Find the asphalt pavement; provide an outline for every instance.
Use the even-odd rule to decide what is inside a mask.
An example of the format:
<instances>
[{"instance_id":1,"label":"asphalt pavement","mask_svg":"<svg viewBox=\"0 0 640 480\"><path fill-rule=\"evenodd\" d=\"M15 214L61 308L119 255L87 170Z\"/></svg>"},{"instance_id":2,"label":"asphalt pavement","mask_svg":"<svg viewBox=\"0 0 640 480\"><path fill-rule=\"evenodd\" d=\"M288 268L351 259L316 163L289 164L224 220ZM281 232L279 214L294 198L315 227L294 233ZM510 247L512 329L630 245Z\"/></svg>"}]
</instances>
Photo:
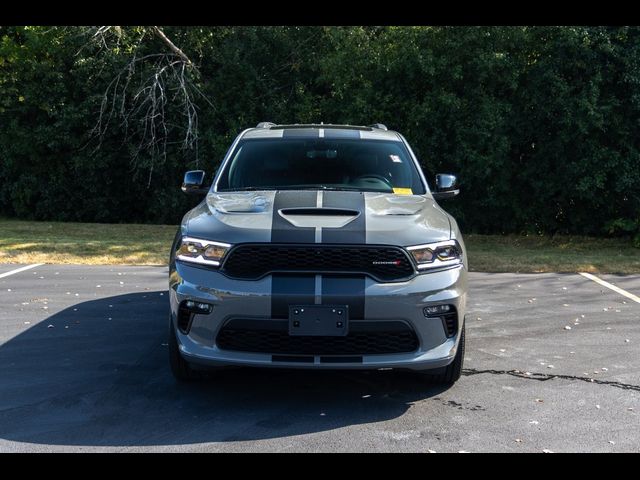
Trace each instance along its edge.
<instances>
[{"instance_id":1,"label":"asphalt pavement","mask_svg":"<svg viewBox=\"0 0 640 480\"><path fill-rule=\"evenodd\" d=\"M408 372L366 372L232 369L197 384L176 384L168 369L167 348L168 314L167 267L43 265L1 278L18 265L0 265L0 452L27 451L77 451L388 452L489 452L640 452L640 304L578 274L471 274L467 322L467 351L464 376L449 389L430 385ZM640 297L640 276L601 275L603 279Z\"/></svg>"}]
</instances>

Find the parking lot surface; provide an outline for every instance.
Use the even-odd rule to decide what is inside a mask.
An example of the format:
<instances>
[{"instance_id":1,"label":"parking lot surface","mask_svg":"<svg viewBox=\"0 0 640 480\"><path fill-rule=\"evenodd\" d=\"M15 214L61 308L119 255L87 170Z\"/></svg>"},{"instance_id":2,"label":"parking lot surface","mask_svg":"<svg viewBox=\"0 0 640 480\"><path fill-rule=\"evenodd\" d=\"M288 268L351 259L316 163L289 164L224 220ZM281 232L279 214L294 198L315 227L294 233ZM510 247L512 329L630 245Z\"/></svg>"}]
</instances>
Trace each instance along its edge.
<instances>
[{"instance_id":1,"label":"parking lot surface","mask_svg":"<svg viewBox=\"0 0 640 480\"><path fill-rule=\"evenodd\" d=\"M467 320L467 352L463 378L449 389L430 385L411 373L390 371L366 372L232 369L204 381L186 385L176 383L168 369L167 350L168 314L167 267L153 267L43 265L0 278L0 451L230 451L237 452L292 451L331 452L356 451L469 452L502 451L511 452L640 451L640 304L578 274L505 274L471 273ZM602 279L640 297L639 276L601 275ZM16 269L18 265L0 265L0 275Z\"/></svg>"}]
</instances>

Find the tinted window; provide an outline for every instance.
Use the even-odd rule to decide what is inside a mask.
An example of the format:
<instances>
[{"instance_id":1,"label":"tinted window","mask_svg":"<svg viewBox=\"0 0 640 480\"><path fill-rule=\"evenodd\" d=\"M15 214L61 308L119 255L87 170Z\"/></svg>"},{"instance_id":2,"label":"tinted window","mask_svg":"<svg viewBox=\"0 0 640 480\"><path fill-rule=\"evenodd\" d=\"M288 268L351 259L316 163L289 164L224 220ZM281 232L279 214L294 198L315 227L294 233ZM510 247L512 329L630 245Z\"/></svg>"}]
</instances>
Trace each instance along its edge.
<instances>
[{"instance_id":1,"label":"tinted window","mask_svg":"<svg viewBox=\"0 0 640 480\"><path fill-rule=\"evenodd\" d=\"M415 166L403 144L395 141L336 139L253 139L240 142L220 178L217 190L321 188L352 189L356 190L423 194L425 191Z\"/></svg>"}]
</instances>

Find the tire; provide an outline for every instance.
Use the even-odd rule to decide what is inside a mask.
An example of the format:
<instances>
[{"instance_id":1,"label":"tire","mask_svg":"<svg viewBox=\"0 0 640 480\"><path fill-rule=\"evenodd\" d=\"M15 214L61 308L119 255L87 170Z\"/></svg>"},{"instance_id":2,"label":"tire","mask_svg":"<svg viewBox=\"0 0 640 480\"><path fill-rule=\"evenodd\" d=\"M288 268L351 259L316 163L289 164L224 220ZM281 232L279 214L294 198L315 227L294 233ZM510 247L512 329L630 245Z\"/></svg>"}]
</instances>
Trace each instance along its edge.
<instances>
[{"instance_id":1,"label":"tire","mask_svg":"<svg viewBox=\"0 0 640 480\"><path fill-rule=\"evenodd\" d=\"M436 374L425 373L425 375L431 383L443 385L453 385L461 376L463 366L465 350L465 334L466 320L461 331L461 336L456 354L452 363L447 366L440 372Z\"/></svg>"},{"instance_id":2,"label":"tire","mask_svg":"<svg viewBox=\"0 0 640 480\"><path fill-rule=\"evenodd\" d=\"M173 322L170 321L168 346L169 350L169 361L172 373L176 380L183 382L190 382L201 378L201 373L194 370L181 354L179 349L175 329Z\"/></svg>"}]
</instances>

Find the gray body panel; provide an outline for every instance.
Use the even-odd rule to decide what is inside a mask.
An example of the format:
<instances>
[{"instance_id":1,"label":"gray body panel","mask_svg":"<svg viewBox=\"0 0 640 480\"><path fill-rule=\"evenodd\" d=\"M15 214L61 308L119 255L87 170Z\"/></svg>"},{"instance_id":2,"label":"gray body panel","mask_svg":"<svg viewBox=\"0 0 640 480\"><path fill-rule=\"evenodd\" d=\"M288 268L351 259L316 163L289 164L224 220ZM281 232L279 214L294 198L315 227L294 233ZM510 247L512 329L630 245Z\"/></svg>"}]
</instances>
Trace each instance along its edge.
<instances>
[{"instance_id":1,"label":"gray body panel","mask_svg":"<svg viewBox=\"0 0 640 480\"><path fill-rule=\"evenodd\" d=\"M451 239L451 228L449 216L439 207L430 195L401 195L367 192L363 194L352 192L319 191L312 194L321 197L320 201L323 206L327 206L327 201L336 198L341 194L349 196L364 195L364 201L360 213L366 217L366 244L392 244L402 246L408 246ZM275 191L260 191L258 192L209 193L204 201L186 215L183 224L183 234L190 236L234 244L242 243L271 242L273 216L279 212L274 212ZM336 218L334 224L328 223L327 216L305 216L304 221L312 225L326 225L320 229L325 231L344 227L345 217ZM305 226L297 222L297 217L293 216L287 221L295 226ZM322 238L313 239L320 243Z\"/></svg>"},{"instance_id":2,"label":"gray body panel","mask_svg":"<svg viewBox=\"0 0 640 480\"><path fill-rule=\"evenodd\" d=\"M243 192L223 194L209 193L204 201L186 215L183 221L183 234L201 238L220 241L234 244L252 242L269 242L271 238L271 231L275 191L266 191L264 192Z\"/></svg>"},{"instance_id":3,"label":"gray body panel","mask_svg":"<svg viewBox=\"0 0 640 480\"><path fill-rule=\"evenodd\" d=\"M463 248L463 264L449 269L415 274L406 281L380 282L365 274L325 275L316 272L297 276L284 273L269 274L257 280L234 279L215 269L196 266L172 259L170 266L170 301L174 329L180 303L186 300L196 300L214 305L211 314L194 316L188 335L176 330L180 351L191 363L212 366L239 365L297 368L401 368L420 370L443 367L451 363L456 353L464 320L467 286L467 260L461 235L456 222L433 199L415 156L402 136L395 132L379 130L337 129L328 127L249 129L240 135L229 150L206 198L183 218L181 235L237 245L272 243L352 245L387 245L404 247L456 239ZM403 195L383 193L321 190L279 191L217 192L217 183L221 173L241 138L278 138L292 136L340 137L392 140L405 143L416 166L427 193L420 195ZM363 355L361 363L322 363L316 354L312 363L274 361L271 354L221 350L216 344L217 335L224 325L237 318L270 321L283 316L289 306L298 304L347 304L354 321L380 322L397 321L410 326L418 338L419 348L410 353ZM422 313L425 306L442 303L454 305L458 313L458 331L453 337L447 337L441 317L428 318ZM297 214L296 208L308 209L304 214ZM333 215L332 210L341 209L341 213ZM314 209L324 209L318 215Z\"/></svg>"}]
</instances>

